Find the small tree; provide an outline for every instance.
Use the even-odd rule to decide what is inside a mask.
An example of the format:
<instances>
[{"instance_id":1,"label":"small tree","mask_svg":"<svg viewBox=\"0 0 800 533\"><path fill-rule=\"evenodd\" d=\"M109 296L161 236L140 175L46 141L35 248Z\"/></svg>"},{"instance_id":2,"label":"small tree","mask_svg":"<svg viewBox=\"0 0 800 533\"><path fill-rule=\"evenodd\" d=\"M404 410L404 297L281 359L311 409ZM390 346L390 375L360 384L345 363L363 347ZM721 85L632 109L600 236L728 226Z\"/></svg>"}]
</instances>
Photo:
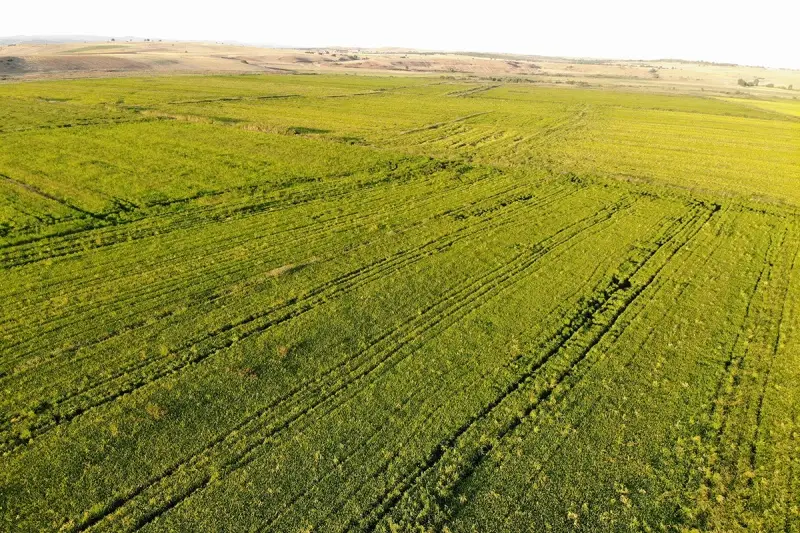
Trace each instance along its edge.
<instances>
[{"instance_id":1,"label":"small tree","mask_svg":"<svg viewBox=\"0 0 800 533\"><path fill-rule=\"evenodd\" d=\"M745 80L740 78L737 83L738 83L739 86L741 86L745 87L749 85Z\"/></svg>"}]
</instances>

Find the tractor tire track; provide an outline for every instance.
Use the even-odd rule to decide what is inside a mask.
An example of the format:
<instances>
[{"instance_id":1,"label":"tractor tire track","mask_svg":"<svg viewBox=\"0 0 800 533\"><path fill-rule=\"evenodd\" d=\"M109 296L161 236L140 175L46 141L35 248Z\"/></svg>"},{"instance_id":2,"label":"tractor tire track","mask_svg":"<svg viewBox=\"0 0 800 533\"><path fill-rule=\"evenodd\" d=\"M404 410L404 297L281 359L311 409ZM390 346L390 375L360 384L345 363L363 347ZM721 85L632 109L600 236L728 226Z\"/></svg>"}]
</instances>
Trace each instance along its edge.
<instances>
[{"instance_id":1,"label":"tractor tire track","mask_svg":"<svg viewBox=\"0 0 800 533\"><path fill-rule=\"evenodd\" d=\"M414 340L419 344L425 341L419 341L423 334L443 322L446 317L450 319L449 323L433 335L436 335L454 323L453 315L445 310L438 311L435 305L423 311L422 316L434 314L433 322L419 326L406 335L397 343L389 345L386 353L380 354L377 364L369 363L371 365L365 370L359 368L356 377L347 381L344 385L334 389L333 393L326 389L310 393L312 400L318 402L308 407L301 409L299 413L291 419L277 427L277 431L272 431L265 437L248 446L237 460L226 467L225 475L246 465L256 458L253 452L313 410L322 403L330 403L331 398L336 399L342 392L353 388L353 385L382 366L387 366L384 372L394 367L411 354L404 355L400 360L386 362L394 355L403 351L408 352L414 345ZM173 498L165 508L158 512L151 513L139 522L139 526L145 525L159 516L170 510L210 484L210 478L200 484L191 488L177 499ZM458 299L462 294L466 294L474 301L480 299L486 291L476 292L473 284L464 289L459 294L448 298L457 300L453 307L462 314L457 319L474 310L458 304ZM342 406L349 398L345 398L335 405L328 411L318 415L318 418L323 418ZM521 271L506 274L506 279L518 276ZM324 400L316 400L324 390ZM535 260L522 268L523 270L532 264ZM489 290L497 287L492 285ZM567 238L571 239L574 235Z\"/></svg>"},{"instance_id":2,"label":"tractor tire track","mask_svg":"<svg viewBox=\"0 0 800 533\"><path fill-rule=\"evenodd\" d=\"M397 460L396 456L381 462L369 476L368 479L353 487L346 493L341 494L338 499L341 505L382 475L390 470ZM562 304L555 307L543 321L550 324L550 319L555 316L560 316L562 320L569 314L569 305L565 302L571 302L575 296L584 291L590 280L594 278L600 267L600 262L584 282L567 296ZM282 512L272 519L260 530L267 531L287 513L296 502L306 497L315 487L309 487L300 495L294 498L292 503L286 505ZM437 398L433 397L425 400L425 405L433 404L434 409L427 415L422 424L416 424L415 428L420 425L424 427L428 420L447 406L447 402L440 402ZM404 404L426 390L427 382L422 382L417 384L404 400ZM480 382L489 376L495 373L496 369L492 369L482 372L475 381ZM437 381L459 370L455 365L437 377ZM504 363L501 367L504 371L508 370L511 366L517 363L517 359L511 358ZM318 523L323 524L332 513L336 512L337 507L333 506L321 519ZM470 394L470 390L465 388L459 393L465 396ZM346 464L356 453L352 453L342 464ZM372 440L378 436L373 435L368 441ZM330 472L322 481L335 472ZM415 429L410 432L415 433L419 430Z\"/></svg>"},{"instance_id":3,"label":"tractor tire track","mask_svg":"<svg viewBox=\"0 0 800 533\"><path fill-rule=\"evenodd\" d=\"M536 205L540 207L551 202L555 199L563 198L565 194L569 194L570 193L563 190L559 190L554 193L536 199ZM233 269L227 269L234 271L252 269L252 265L242 265L237 263ZM221 293L213 293L205 300L209 303L221 297ZM97 342L102 342L115 336L107 334L100 337L102 338ZM136 329L128 324L126 324L123 330L125 332ZM132 298L140 298L142 294L137 292L133 294ZM169 311L165 313L160 311L159 314L163 316L174 314ZM142 326L146 326L150 321L138 321ZM166 283L167 290L168 294L173 284ZM63 357L69 354L71 350L65 350L61 357ZM148 300L154 300L154 295L151 292ZM251 282L258 282L258 275L255 279ZM88 345L84 344L78 347L84 348ZM508 210L504 215L507 215L512 211ZM219 276L221 272L217 271L215 275ZM504 207L507 203L503 203ZM9 364L7 360L5 364Z\"/></svg>"},{"instance_id":4,"label":"tractor tire track","mask_svg":"<svg viewBox=\"0 0 800 533\"><path fill-rule=\"evenodd\" d=\"M748 439L750 444L749 459L750 471L756 472L757 460L757 444L759 441L759 437L762 432L764 403L773 369L775 361L778 357L778 353L781 345L782 332L791 283L791 276L795 271L795 266L798 254L800 256L800 245L794 252L788 272L786 284L783 293L780 313L777 324L777 329L775 338L771 348L770 361L760 387L756 411L756 420L754 432ZM747 488L751 492L754 485L754 477L748 478ZM748 493L748 501L752 495L752 492Z\"/></svg>"},{"instance_id":5,"label":"tractor tire track","mask_svg":"<svg viewBox=\"0 0 800 533\"><path fill-rule=\"evenodd\" d=\"M705 257L698 269L691 257L704 249L697 247L676 271L673 277L680 279L685 278L679 274L691 268L694 271L699 271L707 266L721 246L723 241L716 238L710 251L705 252ZM587 414L596 410L601 402L610 396L611 392L607 391L585 403L581 403L580 399L573 398L569 400L572 405L580 405L582 414L579 418L578 424L573 427L578 428L583 424ZM552 443L552 447L538 463L538 466L529 478L530 482L535 485L545 468L560 449L564 446L566 441L562 439ZM627 374L636 360L637 356L658 331L658 327L651 327L649 332L636 348L630 351L633 355L622 367L621 373ZM694 281L689 281L678 284L680 288L672 298L675 302L679 301L690 286L694 285ZM661 278L661 283L654 282L652 292L652 300L665 288L666 284L671 278ZM646 304L640 307L627 322L633 323L642 315L647 308ZM670 309L666 309L656 321L649 323L658 324L669 316Z\"/></svg>"},{"instance_id":6,"label":"tractor tire track","mask_svg":"<svg viewBox=\"0 0 800 533\"><path fill-rule=\"evenodd\" d=\"M589 280L593 279L601 267L599 262L584 282L568 295L562 303L553 308L544 321L549 323L550 318L557 315L563 317L567 315L569 310L567 302L572 301L575 296L584 291L585 287L589 284ZM425 405L433 404L434 409L427 414L423 422L415 425L424 427L427 422L437 413L446 407L446 403L439 402L432 398L425 400ZM373 480L389 469L397 458L394 457L383 462L369 475L369 479ZM418 382L404 399L404 405L426 390L427 382ZM291 510L292 504L290 503L264 526L259 529L269 531L275 523ZM354 487L346 494L342 494L338 499L345 502L351 496L370 483L361 483L360 486ZM356 450L348 455L343 464L348 463L364 445L378 437L374 434L366 443L361 443ZM452 366L444 374L438 375L437 382L457 371L458 367ZM304 498L316 486L311 486L292 499L298 501ZM477 380L480 382L495 370L487 370L480 374ZM511 358L502 365L502 369L507 369L510 365L515 364L516 360ZM322 518L321 523L335 510L335 506ZM335 472L329 472L319 483L331 476ZM573 247L569 245L562 249L562 254ZM334 411L330 411L323 414L320 418L327 416ZM460 392L465 395L470 393L465 389ZM498 293L495 297L502 295Z\"/></svg>"},{"instance_id":7,"label":"tractor tire track","mask_svg":"<svg viewBox=\"0 0 800 533\"><path fill-rule=\"evenodd\" d=\"M735 394L737 379L736 375L742 369L747 350L745 345L743 355L737 356L742 340L749 329L755 300L761 289L765 279L765 273L767 278L772 267L769 257L775 245L772 235L770 235L770 242L765 248L763 257L760 263L761 267L749 292L744 314L741 324L732 343L728 357L724 362L722 374L718 381L714 395L710 398L711 408L710 417L703 440L710 440L712 448L705 454L711 454L712 458L705 460L712 465L710 469L719 472L722 467L720 455L723 445L723 438L727 425L726 405L729 401L731 395ZM698 489L691 486L691 477L687 477L685 490L690 491ZM705 474L699 482L701 486L706 484L709 474Z\"/></svg>"},{"instance_id":8,"label":"tractor tire track","mask_svg":"<svg viewBox=\"0 0 800 533\"><path fill-rule=\"evenodd\" d=\"M542 207L575 192L563 189L560 189L554 192L534 199L529 207ZM215 271L215 276L217 277L242 270L244 271L251 270L255 264L261 260L256 259L254 264L237 262L232 266L227 268L222 271ZM141 292L134 292L133 294L124 298L122 302L123 308L127 306L126 301L143 297ZM168 280L163 284L166 289L164 293L168 295L174 285ZM222 296L222 292L218 291L208 297L208 301L212 301L218 299ZM148 300L153 300L159 293L150 292L148 295ZM120 301L118 296L108 304L115 306ZM508 216L514 212L510 209L506 209L502 216ZM104 306L102 309L103 314L107 314L111 309ZM226 257L229 252L225 250L220 253L222 257ZM503 208L508 206L512 201L502 203ZM531 197L524 197L522 201L527 201ZM68 324L60 326L63 328ZM520 206L515 206L514 209L518 208ZM442 238L448 237L445 234ZM95 302L94 307L98 306ZM266 242L270 240L265 238ZM87 345L83 345L79 347L84 347ZM9 360L4 362L8 364ZM195 277L194 275L189 281Z\"/></svg>"},{"instance_id":9,"label":"tractor tire track","mask_svg":"<svg viewBox=\"0 0 800 533\"><path fill-rule=\"evenodd\" d=\"M345 231L346 228L358 226L360 220L380 216L381 211L364 215L360 217L346 216L335 217L331 222L321 222L317 221L300 226L275 231L259 238L270 247L275 236L288 232L303 232L310 228L314 230L302 234L303 240L307 241L312 238L317 238L324 241L332 230ZM114 299L103 306L94 301L86 305L98 314L105 316L108 311L107 306L128 310L128 301L140 299L143 294L138 286L134 292L126 296L115 294ZM182 289L183 285L176 284L169 279L160 282L160 289L149 284L147 296L148 305L157 307L160 305L156 298L160 296L166 296ZM248 271L252 269L252 265L247 262L238 261L220 271L215 263L210 268L215 269L215 276L226 275L241 271ZM242 239L232 242L225 241L226 249L215 253L214 257L218 256L224 260L229 254L228 248L237 245ZM6 366L15 360L23 358L31 352L18 352L14 359L3 361ZM48 330L49 334L64 328L73 322L67 321L59 326ZM428 202L435 202L438 196L427 199L414 207L419 208ZM172 265L175 261L175 257L171 257L161 262L166 266ZM563 196L564 189L560 189L552 193L556 197ZM549 198L551 194L536 198L536 203ZM283 239L284 247L289 248L291 239ZM439 193L439 195L446 195L452 193L451 188ZM254 264L263 261L259 257L251 260ZM185 283L192 283L196 276L187 279ZM5 349L12 349L15 345L7 345ZM75 347L86 348L86 343ZM26 339L27 342L32 342L36 339ZM74 320L84 320L82 316ZM529 194L526 200L532 198ZM249 255L255 255L251 250ZM71 339L61 339L65 342ZM20 340L18 344L26 341Z\"/></svg>"},{"instance_id":10,"label":"tractor tire track","mask_svg":"<svg viewBox=\"0 0 800 533\"><path fill-rule=\"evenodd\" d=\"M755 297L759 292L758 290L761 285L768 286L761 292L765 293L764 298L768 297L770 283L773 277L775 262L771 261L770 257L773 250L781 248L786 236L786 231L781 236L780 241L777 245L771 234L770 243L766 248L763 265L755 285L745 313L745 320L737 335L737 344L734 344L732 355L736 353L736 347L743 334L749 331L750 315L753 309L752 304ZM726 362L726 373L729 377L731 390L727 396L729 403L739 390L747 357L750 352L747 340L740 356L735 358L728 366ZM723 411L719 435L720 440L731 423L730 418ZM758 328L761 324L757 319L751 327ZM726 400L722 400L722 409Z\"/></svg>"},{"instance_id":11,"label":"tractor tire track","mask_svg":"<svg viewBox=\"0 0 800 533\"><path fill-rule=\"evenodd\" d=\"M443 299L427 308L419 316L409 318L400 328L386 333L375 340L366 353L353 360L345 360L338 366L334 366L310 382L304 383L242 422L231 432L216 439L195 455L172 467L165 473L127 497L108 505L107 512L93 518L77 529L81 531L98 522L149 488L167 479L180 469L189 467L203 460L203 455L221 445L231 435L236 436L249 424L267 432L250 439L255 441L242 449L235 461L231 461L228 468L239 468L251 460L251 452L322 404L330 402L364 378L387 366L387 361L406 346L418 340L422 333L439 324L452 314L443 312L449 308L458 309L464 297L471 297L473 302L492 290L493 286L487 286L488 280L507 282L518 275L550 250L546 248L530 257L525 254L519 254L509 263L504 264L452 291ZM586 230L611 218L616 211L626 206L624 202L581 221L571 224L544 241L556 238L559 234L566 233L558 243L563 244ZM139 520L138 526L145 525L171 509L211 482L211 476L203 475L200 480L156 510ZM283 422L275 422L265 429L261 427L268 421L261 419L279 406L292 408L291 400L297 405ZM301 393L312 401L309 405L303 406ZM580 224L587 226L571 231L566 230ZM370 357L370 352L377 349L378 353ZM344 382L337 374L344 373ZM475 291L481 286L485 288L480 292ZM333 382L325 382L330 375ZM389 346L380 350L385 343ZM164 492L159 489L156 494Z\"/></svg>"},{"instance_id":12,"label":"tractor tire track","mask_svg":"<svg viewBox=\"0 0 800 533\"><path fill-rule=\"evenodd\" d=\"M359 520L351 523L350 528L362 530L373 530L392 510L399 503L411 493L425 475L435 470L450 450L457 450L458 441L472 428L492 415L505 400L531 382L536 374L551 358L571 344L572 340L587 326L591 327L597 322L594 311L587 314L581 312L566 338L554 338L555 344L519 378L507 386L497 398L468 420L451 435L439 443L417 470L410 474L384 496L377 506ZM494 441L499 442L512 432L542 404L547 401L556 389L586 358L592 349L603 339L633 302L648 288L673 257L708 223L715 212L708 210L705 218L682 242L678 244L668 257L648 279L630 292L616 309L612 309L612 316L590 340L577 357L556 378L552 383L537 395L536 399L526 407L523 414L515 415L513 419L506 422ZM611 286L605 300L597 310L601 314L617 294L623 294L630 285L630 278L642 269L654 255L677 236L683 230L689 228L703 216L696 215L691 217L689 222L680 225L673 234L648 255L625 280ZM462 471L450 487L451 492L465 481L493 449L495 444L488 442L474 450L466 462L462 462Z\"/></svg>"},{"instance_id":13,"label":"tractor tire track","mask_svg":"<svg viewBox=\"0 0 800 533\"><path fill-rule=\"evenodd\" d=\"M268 247L272 246L270 238L281 232L290 231L305 231L310 227L313 231L306 233L304 239L311 236L323 238L327 236L332 229L340 228L341 232L346 227L351 227L355 223L350 216L346 217L339 216L335 216L332 220L333 227L330 222L321 223L317 221L301 226L279 229L269 235L261 236L260 240L267 243L264 245ZM468 189L470 185L466 184L443 190L417 204L414 209L424 207L429 203L434 203L439 196L446 196L464 188ZM236 238L232 239L223 239L225 249L215 254L225 259L228 256L226 250L232 246L244 245L245 243L249 244L251 239ZM113 300L107 304L119 307L121 302L120 298L121 296L117 294ZM175 262L175 258L171 257L161 261L161 264L168 267ZM139 298L142 293L138 288L133 294L123 298L134 299ZM98 311L98 302L94 301L85 305L94 311ZM160 283L169 290L175 285L168 280L165 280ZM69 287L71 294L76 294L75 291L74 283L70 282ZM237 261L238 266L241 270L245 270L245 265ZM151 270L158 267L158 262L150 266ZM371 203L380 204L379 199L373 199ZM48 324L53 332L53 324L50 320ZM148 290L152 290L152 284L148 284ZM107 277L102 277L103 282L107 282ZM127 310L127 306L122 304L122 308ZM91 286L87 286L84 290L88 291ZM379 213L373 213L374 216L379 216ZM534 201L538 201L543 197L539 197ZM219 268L215 265L209 268ZM12 331L6 330L7 335ZM290 247L287 243L284 247ZM153 300L149 296L147 300ZM248 250L251 254L254 251ZM556 190L556 195L560 192ZM7 365L8 360L4 361ZM14 346L6 346L9 348ZM51 285L52 288L56 287Z\"/></svg>"},{"instance_id":14,"label":"tractor tire track","mask_svg":"<svg viewBox=\"0 0 800 533\"><path fill-rule=\"evenodd\" d=\"M436 160L415 163L407 158L392 162L396 165L384 175L377 169L366 170L367 175L377 174L377 176L363 181L348 182L344 184L324 182L297 190L271 187L262 197L247 196L232 203L216 206L195 206L188 213L193 216L186 217L187 211L162 211L149 215L149 211L187 203L210 196L219 196L230 193L246 193L253 190L253 186L240 186L154 204L144 209L134 209L127 219L107 220L108 216L116 213L103 213L101 218L92 226L75 230L66 230L61 234L38 236L13 243L0 245L0 250L9 249L18 253L28 251L29 255L16 258L13 253L7 252L0 256L0 268L4 269L33 263L84 251L85 241L70 244L77 236L97 230L107 230L112 233L111 237L99 245L92 245L91 249L127 242L129 237L135 240L152 236L154 231L162 233L220 221L220 219L243 218L271 210L276 211L299 206L319 199L331 200L379 187L388 183L395 185L408 183L444 169ZM125 232L125 225L153 221L162 218L175 219L170 227L144 228L141 235ZM18 249L26 245L33 245L42 240L52 240L60 236L67 240L60 250L50 243L51 255L41 256L41 250L34 246ZM323 176L327 178L350 177L358 173L353 172L343 176ZM63 248L70 245L76 248Z\"/></svg>"},{"instance_id":15,"label":"tractor tire track","mask_svg":"<svg viewBox=\"0 0 800 533\"><path fill-rule=\"evenodd\" d=\"M491 224L493 219L488 219L477 229L472 226L465 226L453 233L430 241L412 250L399 252L388 258L383 258L370 265L349 272L317 287L301 297L248 316L233 323L227 324L209 332L202 337L171 351L154 361L148 360L138 362L132 366L121 368L113 375L51 407L43 414L41 423L28 426L31 438L36 438L62 424L70 421L92 409L98 407L175 373L190 365L199 363L242 340L300 316L331 299L350 292L389 273L405 267L429 256L446 250L459 241L512 222L512 218ZM10 451L24 444L10 434L7 424L0 436L6 442L0 442L0 451ZM74 398L78 398L75 407L64 407L63 411L54 414L53 409ZM100 387L124 378L123 382L103 393ZM182 355L178 360L174 360L173 355ZM215 343L217 336L221 341Z\"/></svg>"}]
</instances>

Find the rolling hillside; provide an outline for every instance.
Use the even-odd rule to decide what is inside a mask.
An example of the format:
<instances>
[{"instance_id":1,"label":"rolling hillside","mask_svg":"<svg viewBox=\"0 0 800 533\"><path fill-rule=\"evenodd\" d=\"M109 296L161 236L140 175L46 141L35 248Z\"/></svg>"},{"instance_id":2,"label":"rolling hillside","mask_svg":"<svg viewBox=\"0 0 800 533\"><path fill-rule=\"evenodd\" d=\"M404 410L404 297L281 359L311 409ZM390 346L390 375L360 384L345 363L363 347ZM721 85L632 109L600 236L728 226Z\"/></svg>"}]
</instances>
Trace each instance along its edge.
<instances>
[{"instance_id":1,"label":"rolling hillside","mask_svg":"<svg viewBox=\"0 0 800 533\"><path fill-rule=\"evenodd\" d=\"M800 107L796 102L683 96L420 77L247 75L128 78L0 84L0 528L13 531L800 531L800 264Z\"/></svg>"}]
</instances>

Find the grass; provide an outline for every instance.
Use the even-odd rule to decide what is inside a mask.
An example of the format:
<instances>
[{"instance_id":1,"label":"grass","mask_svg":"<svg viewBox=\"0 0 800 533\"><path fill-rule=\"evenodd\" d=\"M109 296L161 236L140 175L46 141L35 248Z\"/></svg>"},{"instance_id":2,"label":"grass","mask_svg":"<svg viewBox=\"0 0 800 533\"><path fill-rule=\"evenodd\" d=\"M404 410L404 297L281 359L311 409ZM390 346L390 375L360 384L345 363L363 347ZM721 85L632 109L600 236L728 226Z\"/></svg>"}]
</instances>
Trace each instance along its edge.
<instances>
[{"instance_id":1,"label":"grass","mask_svg":"<svg viewBox=\"0 0 800 533\"><path fill-rule=\"evenodd\" d=\"M0 520L5 530L123 531L248 530L291 531L485 531L798 530L800 523L798 286L800 123L791 113L748 101L476 83L440 79L337 76L214 76L55 81L0 85L0 456Z\"/></svg>"}]
</instances>

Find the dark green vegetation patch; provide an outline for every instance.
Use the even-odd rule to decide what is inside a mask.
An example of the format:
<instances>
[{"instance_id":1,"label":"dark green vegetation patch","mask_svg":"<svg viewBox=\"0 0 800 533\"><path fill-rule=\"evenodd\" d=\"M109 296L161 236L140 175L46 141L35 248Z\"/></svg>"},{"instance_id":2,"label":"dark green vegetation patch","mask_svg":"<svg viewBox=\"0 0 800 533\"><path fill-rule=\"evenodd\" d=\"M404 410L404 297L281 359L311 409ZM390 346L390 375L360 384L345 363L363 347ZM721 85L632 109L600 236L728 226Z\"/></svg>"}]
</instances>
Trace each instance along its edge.
<instances>
[{"instance_id":1,"label":"dark green vegetation patch","mask_svg":"<svg viewBox=\"0 0 800 533\"><path fill-rule=\"evenodd\" d=\"M798 531L800 527L800 281L796 259L800 245L800 123L796 116L741 101L447 82L437 79L312 76L250 76L88 80L0 85L0 529L14 531L611 531Z\"/></svg>"}]
</instances>

